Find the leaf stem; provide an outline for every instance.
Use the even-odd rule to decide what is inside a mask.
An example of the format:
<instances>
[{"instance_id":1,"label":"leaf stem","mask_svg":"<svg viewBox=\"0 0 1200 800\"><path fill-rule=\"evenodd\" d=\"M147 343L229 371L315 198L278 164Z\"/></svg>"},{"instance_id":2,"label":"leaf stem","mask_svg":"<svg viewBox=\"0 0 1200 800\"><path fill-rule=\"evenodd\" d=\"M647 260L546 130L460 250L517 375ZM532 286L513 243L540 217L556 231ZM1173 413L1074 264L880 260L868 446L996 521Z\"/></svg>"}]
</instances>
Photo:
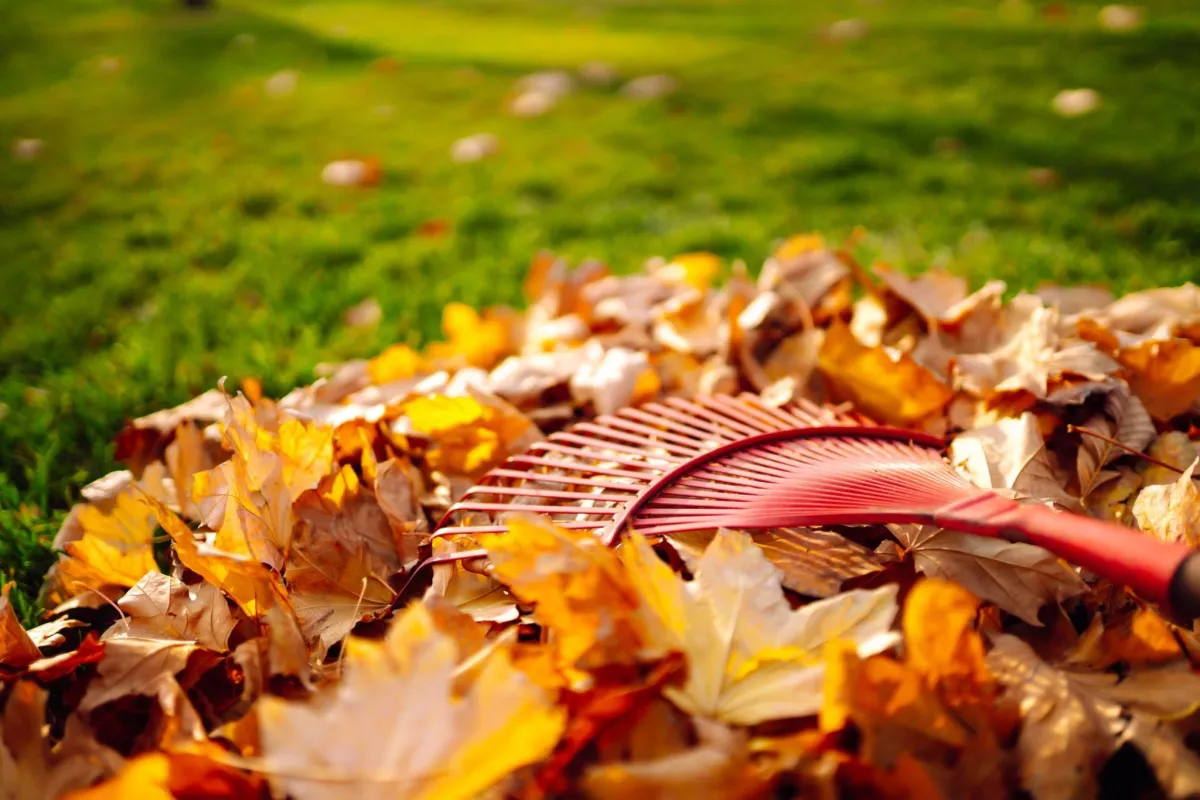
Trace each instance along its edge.
<instances>
[{"instance_id":1,"label":"leaf stem","mask_svg":"<svg viewBox=\"0 0 1200 800\"><path fill-rule=\"evenodd\" d=\"M1139 457L1154 464L1165 468L1181 475L1185 470L1135 449L1096 430L1083 426L1069 424L1067 428L1068 432L1078 432L1101 440L1128 453Z\"/></svg>"}]
</instances>

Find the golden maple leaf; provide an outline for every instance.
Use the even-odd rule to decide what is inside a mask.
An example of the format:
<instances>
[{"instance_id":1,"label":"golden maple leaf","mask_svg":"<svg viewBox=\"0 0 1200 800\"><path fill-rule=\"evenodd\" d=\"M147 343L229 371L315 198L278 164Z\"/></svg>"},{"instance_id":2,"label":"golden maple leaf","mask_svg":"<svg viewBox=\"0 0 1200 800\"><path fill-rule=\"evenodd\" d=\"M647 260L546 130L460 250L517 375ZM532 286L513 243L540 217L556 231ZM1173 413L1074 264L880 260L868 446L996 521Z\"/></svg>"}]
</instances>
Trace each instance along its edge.
<instances>
[{"instance_id":1,"label":"golden maple leaf","mask_svg":"<svg viewBox=\"0 0 1200 800\"><path fill-rule=\"evenodd\" d=\"M42 655L40 650L23 627L8 597L13 584L8 582L0 590L0 669L7 668L13 670L19 670L40 659Z\"/></svg>"},{"instance_id":2,"label":"golden maple leaf","mask_svg":"<svg viewBox=\"0 0 1200 800\"><path fill-rule=\"evenodd\" d=\"M737 725L810 714L819 708L822 676L821 651L828 640L850 638L866 653L880 651L895 642L889 631L896 610L894 585L871 591L852 591L791 611L783 594L781 574L744 532L721 532L697 561L694 581L684 581L662 562L643 539L633 535L615 557L590 534L558 529L544 522L516 522L509 534L485 537L485 546L497 551L496 577L511 584L518 596L547 608L540 613L566 653L577 658L586 652L596 660L627 661L636 654L648 659L679 651L688 659L687 680L683 686L666 688L666 696L686 711Z\"/></svg>"},{"instance_id":3,"label":"golden maple leaf","mask_svg":"<svg viewBox=\"0 0 1200 800\"><path fill-rule=\"evenodd\" d=\"M83 535L63 546L64 553L57 563L49 597L53 603L92 589L101 590L107 587L129 588L135 584L148 572L157 570L152 544L155 528L154 515L130 487L116 496L107 511L90 504L79 506L76 521Z\"/></svg>"},{"instance_id":4,"label":"golden maple leaf","mask_svg":"<svg viewBox=\"0 0 1200 800\"><path fill-rule=\"evenodd\" d=\"M342 682L313 702L291 702L272 697L263 698L258 705L263 760L277 788L300 800L321 800L345 797L349 791L362 800L397 797L454 800L475 797L521 766L543 758L553 749L563 728L564 715L541 690L514 667L508 650L501 644L475 660L473 680L460 691L455 691L455 676L460 667L460 654L453 638L436 627L428 610L418 603L397 617L383 642L348 641Z\"/></svg>"},{"instance_id":5,"label":"golden maple leaf","mask_svg":"<svg viewBox=\"0 0 1200 800\"><path fill-rule=\"evenodd\" d=\"M258 423L254 410L243 395L231 400L222 438L234 455L214 469L197 474L193 481L193 497L207 526L217 532L214 547L238 555L249 555L278 569L283 567L295 524L292 505L303 492L316 486L320 479L331 472L333 463L333 430L297 420L285 420L275 433Z\"/></svg>"}]
</instances>

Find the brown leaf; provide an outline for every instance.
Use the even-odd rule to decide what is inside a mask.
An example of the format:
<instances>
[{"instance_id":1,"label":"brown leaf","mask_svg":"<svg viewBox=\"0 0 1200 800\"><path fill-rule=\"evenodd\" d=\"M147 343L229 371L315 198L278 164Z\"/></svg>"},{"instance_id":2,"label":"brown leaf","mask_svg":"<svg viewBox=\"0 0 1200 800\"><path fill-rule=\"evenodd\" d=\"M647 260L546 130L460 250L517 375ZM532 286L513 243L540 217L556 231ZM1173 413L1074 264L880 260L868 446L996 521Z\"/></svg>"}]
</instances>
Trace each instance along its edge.
<instances>
[{"instance_id":1,"label":"brown leaf","mask_svg":"<svg viewBox=\"0 0 1200 800\"><path fill-rule=\"evenodd\" d=\"M113 700L132 694L151 694L158 690L157 680L161 675L172 676L184 671L192 654L207 654L215 663L215 655L194 643L175 639L116 637L106 641L104 657L97 669L97 676L89 683L87 691L79 705L79 710L85 713Z\"/></svg>"},{"instance_id":2,"label":"brown leaf","mask_svg":"<svg viewBox=\"0 0 1200 800\"><path fill-rule=\"evenodd\" d=\"M1200 793L1200 759L1185 747L1180 737L1157 721L1155 717L1175 717L1194 710L1200 696L1200 678L1186 669L1141 672L1123 681L1111 673L1076 673L1057 670L1040 660L1028 645L1013 635L999 635L986 661L998 679L1020 704L1023 719L1017 750L1021 760L1022 786L1041 800L1088 796L1096 791L1095 779L1101 765L1126 740L1143 752L1169 796L1184 797Z\"/></svg>"},{"instance_id":3,"label":"brown leaf","mask_svg":"<svg viewBox=\"0 0 1200 800\"><path fill-rule=\"evenodd\" d=\"M978 486L996 490L1009 490L1038 500L1050 500L1069 508L1078 508L1078 501L1066 493L1048 454L1034 414L1026 413L1017 418L1006 418L995 424L958 435L951 444L950 457L953 464Z\"/></svg>"},{"instance_id":4,"label":"brown leaf","mask_svg":"<svg viewBox=\"0 0 1200 800\"><path fill-rule=\"evenodd\" d=\"M1131 392L1126 384L1120 383L1105 396L1104 416L1094 417L1085 424L1088 429L1096 431L1136 451L1142 451L1155 437L1156 431L1153 421L1142 403ZM1083 433L1077 454L1076 465L1080 486L1080 499L1086 499L1096 487L1108 480L1118 477L1118 473L1103 469L1112 461L1127 453L1110 442Z\"/></svg>"},{"instance_id":5,"label":"brown leaf","mask_svg":"<svg viewBox=\"0 0 1200 800\"><path fill-rule=\"evenodd\" d=\"M118 638L151 639L173 639L192 642L214 651L224 651L235 624L225 599L217 587L208 583L188 587L176 578L153 572L146 575L118 601L118 606L127 615L105 632L103 639L109 641Z\"/></svg>"},{"instance_id":6,"label":"brown leaf","mask_svg":"<svg viewBox=\"0 0 1200 800\"><path fill-rule=\"evenodd\" d=\"M46 717L47 692L32 682L20 681L13 686L0 717L0 796L8 800L44 800L63 796L72 791L84 788L120 768L122 760L117 753L97 743L75 715L68 717L62 741L52 747L43 733Z\"/></svg>"},{"instance_id":7,"label":"brown leaf","mask_svg":"<svg viewBox=\"0 0 1200 800\"><path fill-rule=\"evenodd\" d=\"M1046 603L1059 602L1082 593L1088 588L1079 577L1049 552L1039 547L944 530L933 526L909 525L888 526L912 557L916 569L930 577L942 578L958 584L980 597L995 604L1032 625L1039 626L1038 611Z\"/></svg>"},{"instance_id":8,"label":"brown leaf","mask_svg":"<svg viewBox=\"0 0 1200 800\"><path fill-rule=\"evenodd\" d=\"M879 571L881 567L878 559L872 551L833 531L804 528L746 531L753 541L782 573L783 587L804 595L823 598L837 594L845 581ZM693 568L715 535L715 531L668 533L667 538Z\"/></svg>"}]
</instances>

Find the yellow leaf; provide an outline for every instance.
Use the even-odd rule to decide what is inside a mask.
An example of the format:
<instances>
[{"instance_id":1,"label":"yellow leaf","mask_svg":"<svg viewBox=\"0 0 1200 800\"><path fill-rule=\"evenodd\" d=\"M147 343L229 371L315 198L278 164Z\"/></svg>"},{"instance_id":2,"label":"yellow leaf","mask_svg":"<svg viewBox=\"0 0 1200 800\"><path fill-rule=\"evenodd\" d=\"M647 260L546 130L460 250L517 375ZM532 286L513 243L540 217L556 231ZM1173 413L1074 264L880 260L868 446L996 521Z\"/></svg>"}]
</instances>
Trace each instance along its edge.
<instances>
[{"instance_id":1,"label":"yellow leaf","mask_svg":"<svg viewBox=\"0 0 1200 800\"><path fill-rule=\"evenodd\" d=\"M79 507L77 521L83 533L79 539L65 545L64 554L57 563L55 586L51 598L58 602L88 590L114 586L127 588L133 586L148 572L158 570L153 554L152 541L155 529L154 514L129 489L116 496L110 509L106 511L89 503Z\"/></svg>"},{"instance_id":2,"label":"yellow leaf","mask_svg":"<svg viewBox=\"0 0 1200 800\"><path fill-rule=\"evenodd\" d=\"M230 767L198 754L182 752L154 752L139 756L127 763L123 769L110 779L94 787L69 795L69 800L123 800L136 797L140 800L173 800L180 797L203 797L215 800L249 800L262 795L261 779L246 775Z\"/></svg>"},{"instance_id":3,"label":"yellow leaf","mask_svg":"<svg viewBox=\"0 0 1200 800\"><path fill-rule=\"evenodd\" d=\"M388 347L379 355L368 362L368 374L373 384L382 384L411 378L429 369L429 365L421 355L406 344L396 344Z\"/></svg>"},{"instance_id":4,"label":"yellow leaf","mask_svg":"<svg viewBox=\"0 0 1200 800\"><path fill-rule=\"evenodd\" d=\"M1085 320L1079 323L1079 334L1109 352L1124 369L1131 388L1154 418L1161 421L1167 421L1187 410L1200 396L1200 347L1183 338L1149 339L1120 347L1118 338L1095 321Z\"/></svg>"},{"instance_id":5,"label":"yellow leaf","mask_svg":"<svg viewBox=\"0 0 1200 800\"><path fill-rule=\"evenodd\" d=\"M479 536L480 543L487 549L495 578L510 587L520 600L536 604L534 615L539 622L552 630L563 666L591 667L610 663L631 662L638 654L644 635L636 615L639 599L628 579L620 559L591 533L565 530L539 518L521 516L510 520L508 533Z\"/></svg>"},{"instance_id":6,"label":"yellow leaf","mask_svg":"<svg viewBox=\"0 0 1200 800\"><path fill-rule=\"evenodd\" d=\"M226 593L249 617L255 618L265 614L275 603L277 596L282 596L283 590L276 577L259 562L246 556L224 552L197 541L194 533L180 518L158 501L148 497L143 500L149 504L160 525L171 538L180 563Z\"/></svg>"},{"instance_id":7,"label":"yellow leaf","mask_svg":"<svg viewBox=\"0 0 1200 800\"><path fill-rule=\"evenodd\" d=\"M906 353L894 357L882 347L867 347L859 343L844 324L836 322L827 330L819 355L819 368L838 396L852 402L865 413L878 420L898 424L912 424L941 410L953 395L951 388Z\"/></svg>"},{"instance_id":8,"label":"yellow leaf","mask_svg":"<svg viewBox=\"0 0 1200 800\"><path fill-rule=\"evenodd\" d=\"M512 348L509 324L495 312L486 312L482 316L473 308L463 303L452 302L443 307L442 328L448 342L430 343L426 351L429 358L436 361L445 360L452 363L460 359L464 365L490 369Z\"/></svg>"},{"instance_id":9,"label":"yellow leaf","mask_svg":"<svg viewBox=\"0 0 1200 800\"><path fill-rule=\"evenodd\" d=\"M549 696L514 667L508 650L500 644L476 657L476 678L458 693L453 689L461 655L452 637L438 629L426 608L417 603L395 620L384 642L349 640L342 680L316 702L296 702L265 696L258 704L263 759L278 791L300 800L321 800L350 793L369 796L402 796L411 800L456 800L477 797L515 769L548 756L560 737L566 717Z\"/></svg>"},{"instance_id":10,"label":"yellow leaf","mask_svg":"<svg viewBox=\"0 0 1200 800\"><path fill-rule=\"evenodd\" d=\"M947 581L926 578L916 584L906 600L902 623L905 642L905 660L910 667L924 677L927 686L938 690L949 705L992 703L993 682L985 662L983 641L973 626L980 601L964 589Z\"/></svg>"},{"instance_id":11,"label":"yellow leaf","mask_svg":"<svg viewBox=\"0 0 1200 800\"><path fill-rule=\"evenodd\" d=\"M720 271L722 260L719 256L708 252L695 252L679 255L672 259L659 273L663 277L674 282L683 283L701 291L707 290Z\"/></svg>"},{"instance_id":12,"label":"yellow leaf","mask_svg":"<svg viewBox=\"0 0 1200 800\"><path fill-rule=\"evenodd\" d=\"M498 464L510 455L523 449L541 436L536 428L515 409L508 410L497 404L485 404L473 396L451 397L440 394L417 398L404 404L403 408L417 430L430 436L437 443L427 459L432 467L452 474L477 475Z\"/></svg>"},{"instance_id":13,"label":"yellow leaf","mask_svg":"<svg viewBox=\"0 0 1200 800\"><path fill-rule=\"evenodd\" d=\"M237 555L250 556L280 569L284 563L295 525L292 503L304 492L315 487L322 477L330 473L333 465L333 430L297 420L285 420L276 433L259 424L254 410L243 395L231 401L222 437L233 452L231 458L211 470L196 475L193 482L193 497L207 526L218 532L214 544L218 549Z\"/></svg>"},{"instance_id":14,"label":"yellow leaf","mask_svg":"<svg viewBox=\"0 0 1200 800\"><path fill-rule=\"evenodd\" d=\"M896 611L896 586L851 591L792 610L782 592L782 576L745 533L726 531L716 536L696 564L694 581L686 582L677 576L640 537L632 536L621 549L621 556L640 601L636 616L646 631L648 652L683 652L688 662L687 680L682 687L667 687L665 695L685 711L739 725L816 713L821 704L823 650L832 639L849 639L864 655L886 649L896 640L890 630Z\"/></svg>"},{"instance_id":15,"label":"yellow leaf","mask_svg":"<svg viewBox=\"0 0 1200 800\"><path fill-rule=\"evenodd\" d=\"M824 250L826 246L824 238L819 234L798 234L790 237L781 244L771 256L776 259L783 260L792 259L808 253Z\"/></svg>"}]
</instances>

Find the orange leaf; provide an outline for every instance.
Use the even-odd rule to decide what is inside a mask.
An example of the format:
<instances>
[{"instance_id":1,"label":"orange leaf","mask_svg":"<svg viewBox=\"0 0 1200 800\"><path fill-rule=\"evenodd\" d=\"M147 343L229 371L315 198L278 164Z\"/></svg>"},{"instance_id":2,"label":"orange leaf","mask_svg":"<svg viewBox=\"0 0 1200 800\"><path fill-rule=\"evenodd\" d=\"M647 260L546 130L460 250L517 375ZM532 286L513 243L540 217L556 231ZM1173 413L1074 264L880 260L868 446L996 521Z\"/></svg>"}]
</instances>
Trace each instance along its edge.
<instances>
[{"instance_id":1,"label":"orange leaf","mask_svg":"<svg viewBox=\"0 0 1200 800\"><path fill-rule=\"evenodd\" d=\"M906 353L894 356L882 347L867 347L858 342L849 328L838 320L827 330L819 355L819 368L838 397L851 401L865 413L881 421L904 425L915 423L941 410L953 395L951 388Z\"/></svg>"}]
</instances>

